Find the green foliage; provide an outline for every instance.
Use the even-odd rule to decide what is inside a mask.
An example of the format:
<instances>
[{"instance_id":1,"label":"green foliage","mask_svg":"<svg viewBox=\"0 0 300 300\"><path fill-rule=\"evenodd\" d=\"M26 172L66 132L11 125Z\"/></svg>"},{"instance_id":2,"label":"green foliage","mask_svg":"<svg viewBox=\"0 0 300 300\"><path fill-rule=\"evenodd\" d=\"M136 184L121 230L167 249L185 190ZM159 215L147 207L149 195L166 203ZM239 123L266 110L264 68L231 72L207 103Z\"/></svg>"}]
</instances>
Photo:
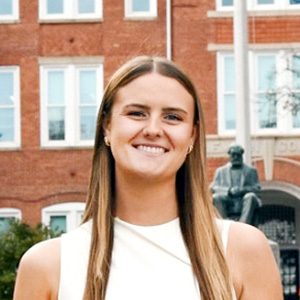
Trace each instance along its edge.
<instances>
[{"instance_id":1,"label":"green foliage","mask_svg":"<svg viewBox=\"0 0 300 300\"><path fill-rule=\"evenodd\" d=\"M19 262L24 253L32 246L37 243L43 240L55 237L58 235L46 226L40 224L33 228L19 221L12 220L9 227L8 231L0 235L0 300L11 300L13 296L13 290L15 282L16 274Z\"/></svg>"}]
</instances>

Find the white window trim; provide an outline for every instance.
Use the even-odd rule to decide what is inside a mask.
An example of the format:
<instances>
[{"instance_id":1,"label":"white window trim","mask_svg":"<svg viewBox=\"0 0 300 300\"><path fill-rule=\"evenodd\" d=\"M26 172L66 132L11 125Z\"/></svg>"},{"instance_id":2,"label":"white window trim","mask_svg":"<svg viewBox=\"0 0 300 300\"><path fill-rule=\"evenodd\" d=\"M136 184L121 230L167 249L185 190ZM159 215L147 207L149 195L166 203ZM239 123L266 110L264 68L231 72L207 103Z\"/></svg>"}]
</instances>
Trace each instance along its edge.
<instances>
[{"instance_id":1,"label":"white window trim","mask_svg":"<svg viewBox=\"0 0 300 300\"><path fill-rule=\"evenodd\" d=\"M150 0L150 11L148 12L134 12L132 9L132 0L125 0L125 19L139 19L156 18L157 16L157 0Z\"/></svg>"},{"instance_id":2,"label":"white window trim","mask_svg":"<svg viewBox=\"0 0 300 300\"><path fill-rule=\"evenodd\" d=\"M217 91L218 107L217 111L218 117L218 133L224 136L232 136L235 134L235 130L229 130L225 128L225 105L223 96L224 86L224 61L225 57L232 57L233 55L232 53L228 52L218 52L217 55Z\"/></svg>"},{"instance_id":3,"label":"white window trim","mask_svg":"<svg viewBox=\"0 0 300 300\"><path fill-rule=\"evenodd\" d=\"M288 9L286 10L300 9L300 4L290 4L290 0L274 0L274 4L256 4L259 2L256 0L247 0L247 9L251 11L254 10L260 11L259 10L265 11L272 10L283 10ZM233 11L234 7L234 5L230 6L222 6L222 0L216 0L216 10L221 11Z\"/></svg>"},{"instance_id":4,"label":"white window trim","mask_svg":"<svg viewBox=\"0 0 300 300\"><path fill-rule=\"evenodd\" d=\"M103 73L103 63L93 63L87 58L87 63L83 63L82 59L71 58L64 60L54 59L52 65L50 60L41 60L40 71L40 83L41 123L40 121L41 129L41 146L47 148L78 147L92 147L94 144L94 139L88 140L80 140L79 135L80 134L78 108L79 107L78 92L75 88L79 86L77 83L77 70L88 69L96 70L97 74L97 88L98 94L95 96L98 101L96 108L99 109L101 102L103 87L103 82L104 78ZM65 108L65 140L49 140L48 136L47 107L47 83L46 78L48 70L64 70L67 77L72 79L70 80L66 80L67 84L65 88Z\"/></svg>"},{"instance_id":5,"label":"white window trim","mask_svg":"<svg viewBox=\"0 0 300 300\"><path fill-rule=\"evenodd\" d=\"M276 55L277 83L277 87L286 86L291 83L291 73L286 74L283 70L286 68L286 64L289 60L285 60L288 51L281 50L277 51L265 50L267 51L260 50L262 51L249 51L249 93L250 107L251 133L260 136L291 136L300 134L300 128L292 128L292 115L290 111L283 109L284 98L282 98L277 107L277 128L259 128L258 119L258 104L256 96L257 78L255 74L257 74L257 65L256 60L259 55ZM223 85L224 81L224 57L233 56L233 53L228 51L221 51L217 53L217 93L218 115L218 135L226 137L231 137L235 135L236 130L229 130L225 128L224 103L223 93L224 89ZM299 51L296 51L287 55L290 57Z\"/></svg>"},{"instance_id":6,"label":"white window trim","mask_svg":"<svg viewBox=\"0 0 300 300\"><path fill-rule=\"evenodd\" d=\"M20 209L14 208L6 207L4 208L0 208L0 217L5 218L14 218L18 220L21 220L22 218L22 213Z\"/></svg>"},{"instance_id":7,"label":"white window trim","mask_svg":"<svg viewBox=\"0 0 300 300\"><path fill-rule=\"evenodd\" d=\"M95 0L95 13L78 13L78 0L63 0L63 9L64 13L60 14L47 14L47 0L39 0L39 21L42 22L44 21L49 22L72 22L99 21L103 21L103 0Z\"/></svg>"},{"instance_id":8,"label":"white window trim","mask_svg":"<svg viewBox=\"0 0 300 300\"><path fill-rule=\"evenodd\" d=\"M47 226L50 226L50 222L51 216L66 216L66 231L69 232L69 231L74 229L80 225L81 221L81 215L83 214L85 207L85 203L83 202L69 202L67 203L62 203L49 206L42 209L42 223Z\"/></svg>"},{"instance_id":9,"label":"white window trim","mask_svg":"<svg viewBox=\"0 0 300 300\"><path fill-rule=\"evenodd\" d=\"M14 80L13 84L14 88L14 103L15 101L14 110L14 141L6 142L1 142L0 140L0 149L13 149L20 148L21 142L21 128L20 122L21 124L20 115L20 70L19 66L0 66L0 73L3 72L12 72Z\"/></svg>"},{"instance_id":10,"label":"white window trim","mask_svg":"<svg viewBox=\"0 0 300 300\"><path fill-rule=\"evenodd\" d=\"M19 0L11 0L12 2L12 14L6 15L0 15L0 24L3 23L12 23L16 21L19 21Z\"/></svg>"}]
</instances>

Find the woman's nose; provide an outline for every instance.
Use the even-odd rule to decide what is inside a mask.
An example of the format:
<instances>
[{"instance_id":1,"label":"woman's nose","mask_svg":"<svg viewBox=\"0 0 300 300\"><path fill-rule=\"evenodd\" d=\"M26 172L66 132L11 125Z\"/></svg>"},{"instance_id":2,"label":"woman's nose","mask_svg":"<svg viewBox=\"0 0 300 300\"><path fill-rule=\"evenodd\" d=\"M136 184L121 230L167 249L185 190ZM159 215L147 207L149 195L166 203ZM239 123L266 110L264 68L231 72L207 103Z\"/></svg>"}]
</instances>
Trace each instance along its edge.
<instances>
[{"instance_id":1,"label":"woman's nose","mask_svg":"<svg viewBox=\"0 0 300 300\"><path fill-rule=\"evenodd\" d=\"M143 131L144 136L151 137L157 137L162 136L163 132L161 121L159 118L155 117L150 117L145 124Z\"/></svg>"}]
</instances>

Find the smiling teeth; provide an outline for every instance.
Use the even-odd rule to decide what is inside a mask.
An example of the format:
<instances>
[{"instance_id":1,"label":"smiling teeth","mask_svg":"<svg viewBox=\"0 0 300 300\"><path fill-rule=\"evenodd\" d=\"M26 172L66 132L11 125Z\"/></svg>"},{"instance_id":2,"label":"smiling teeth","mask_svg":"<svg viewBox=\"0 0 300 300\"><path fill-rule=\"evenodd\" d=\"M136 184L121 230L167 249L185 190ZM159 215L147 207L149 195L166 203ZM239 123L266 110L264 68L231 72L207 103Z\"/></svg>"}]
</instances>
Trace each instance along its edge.
<instances>
[{"instance_id":1,"label":"smiling teeth","mask_svg":"<svg viewBox=\"0 0 300 300\"><path fill-rule=\"evenodd\" d=\"M145 152L154 153L163 153L166 151L162 148L156 147L142 146L138 146L137 149L138 149Z\"/></svg>"}]
</instances>

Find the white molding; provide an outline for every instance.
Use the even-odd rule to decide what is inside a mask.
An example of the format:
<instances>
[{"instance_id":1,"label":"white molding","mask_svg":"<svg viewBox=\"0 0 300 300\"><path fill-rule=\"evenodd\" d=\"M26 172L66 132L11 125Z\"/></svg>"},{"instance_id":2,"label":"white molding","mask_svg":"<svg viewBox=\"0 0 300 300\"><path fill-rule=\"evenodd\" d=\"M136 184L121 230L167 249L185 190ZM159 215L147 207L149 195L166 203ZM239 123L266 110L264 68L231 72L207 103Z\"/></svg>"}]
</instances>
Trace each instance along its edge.
<instances>
[{"instance_id":1,"label":"white molding","mask_svg":"<svg viewBox=\"0 0 300 300\"><path fill-rule=\"evenodd\" d=\"M264 191L272 190L285 192L291 195L300 201L300 188L297 186L293 185L289 183L278 181L263 181L265 182L261 182L261 186Z\"/></svg>"},{"instance_id":2,"label":"white molding","mask_svg":"<svg viewBox=\"0 0 300 300\"><path fill-rule=\"evenodd\" d=\"M299 135L296 137L285 135L287 136L266 136L264 137L252 136L251 143L251 152L253 160L262 160L266 155L264 149L271 143L274 147L274 160L283 160L290 163L294 162L293 165L298 165L300 162L295 160L285 158L283 159L284 156L300 156L300 139ZM230 137L214 135L208 135L206 143L207 149L207 158L215 158L228 157L227 151L230 144L236 140L234 136Z\"/></svg>"},{"instance_id":3,"label":"white molding","mask_svg":"<svg viewBox=\"0 0 300 300\"><path fill-rule=\"evenodd\" d=\"M46 226L50 226L51 215L52 216L66 216L66 228L67 232L71 230L76 228L80 224L80 220L79 215L82 215L84 211L85 207L85 203L83 202L70 202L66 203L62 203L49 206L43 208L42 211L42 223L46 225Z\"/></svg>"},{"instance_id":4,"label":"white molding","mask_svg":"<svg viewBox=\"0 0 300 300\"><path fill-rule=\"evenodd\" d=\"M300 43L259 43L251 44L252 43L248 44L248 49L251 50L268 50L266 51L273 50L295 50L300 49ZM234 45L232 44L221 44L209 43L207 46L207 51L233 51L234 49Z\"/></svg>"},{"instance_id":5,"label":"white molding","mask_svg":"<svg viewBox=\"0 0 300 300\"><path fill-rule=\"evenodd\" d=\"M298 7L297 9L293 9L275 10L266 10L248 11L248 17L266 17L287 16L299 16L300 14L300 10ZM211 11L207 11L207 18L233 18L233 11L231 10L221 10L223 11L209 10Z\"/></svg>"},{"instance_id":6,"label":"white molding","mask_svg":"<svg viewBox=\"0 0 300 300\"><path fill-rule=\"evenodd\" d=\"M0 210L0 217L7 218L14 218L20 220L22 219L22 213L20 209L7 207L1 207Z\"/></svg>"},{"instance_id":7,"label":"white molding","mask_svg":"<svg viewBox=\"0 0 300 300\"><path fill-rule=\"evenodd\" d=\"M100 64L104 63L104 56L69 56L67 57L39 57L38 60L39 65L45 65L64 64Z\"/></svg>"}]
</instances>

